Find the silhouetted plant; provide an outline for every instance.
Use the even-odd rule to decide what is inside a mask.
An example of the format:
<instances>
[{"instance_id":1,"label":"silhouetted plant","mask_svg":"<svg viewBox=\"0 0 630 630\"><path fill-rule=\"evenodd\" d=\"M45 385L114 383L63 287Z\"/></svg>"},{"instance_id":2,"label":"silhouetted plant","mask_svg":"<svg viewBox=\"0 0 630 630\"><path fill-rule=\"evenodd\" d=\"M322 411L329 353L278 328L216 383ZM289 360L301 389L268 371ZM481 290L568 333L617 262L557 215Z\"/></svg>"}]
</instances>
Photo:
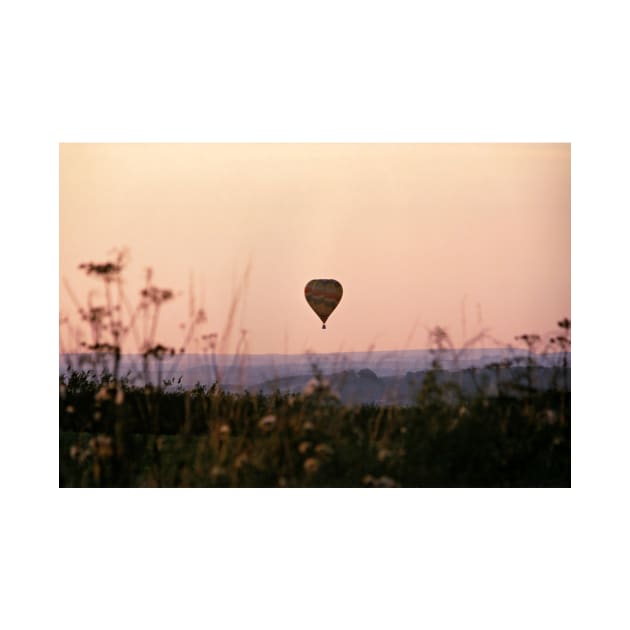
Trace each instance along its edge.
<instances>
[{"instance_id":1,"label":"silhouetted plant","mask_svg":"<svg viewBox=\"0 0 630 630\"><path fill-rule=\"evenodd\" d=\"M60 486L329 486L333 487L462 486L570 486L570 319L558 321L560 332L546 342L538 335L524 334L515 338L527 351L524 361L517 355L482 368L468 368L455 374L471 376L476 388L467 393L444 364L448 361L457 366L465 350L455 348L445 329L437 327L428 332L435 361L422 375L414 405L344 405L333 382L313 360L313 376L300 393L225 392L215 354L219 335L198 330L208 322L203 309L193 309L179 352L156 341L160 309L176 297L172 290L156 288L148 271L138 307L132 308L121 287L125 256L118 254L112 262L83 264L80 268L104 283L105 304L79 305L79 313L93 340L82 347L92 358L91 368L71 367L59 377ZM163 379L162 364L167 357L177 358L195 338L212 357L214 383L185 388L175 372ZM548 348L560 350L562 383L546 387L537 382L537 370ZM140 346L144 378L139 379L137 370L120 376L120 357L130 334ZM242 331L237 343L237 354L246 348L246 331ZM375 373L361 370L358 379L379 380ZM153 383L149 377L149 362L155 362L158 376ZM356 378L352 371L344 370L342 378ZM467 344L471 345L484 337L482 332ZM138 319L143 318L144 330L138 331ZM102 359L112 358L111 367ZM63 317L59 325L69 326Z\"/></svg>"}]
</instances>

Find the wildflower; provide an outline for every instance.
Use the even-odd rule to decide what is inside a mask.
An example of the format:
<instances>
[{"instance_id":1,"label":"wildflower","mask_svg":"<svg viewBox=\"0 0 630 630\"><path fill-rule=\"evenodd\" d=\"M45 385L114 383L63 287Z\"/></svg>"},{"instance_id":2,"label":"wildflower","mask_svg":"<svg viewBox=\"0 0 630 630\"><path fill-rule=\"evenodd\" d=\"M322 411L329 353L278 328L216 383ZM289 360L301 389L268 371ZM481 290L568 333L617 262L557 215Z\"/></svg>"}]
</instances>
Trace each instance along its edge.
<instances>
[{"instance_id":1,"label":"wildflower","mask_svg":"<svg viewBox=\"0 0 630 630\"><path fill-rule=\"evenodd\" d=\"M271 414L262 418L258 423L260 428L267 430L271 430L276 422L276 415Z\"/></svg>"},{"instance_id":2,"label":"wildflower","mask_svg":"<svg viewBox=\"0 0 630 630\"><path fill-rule=\"evenodd\" d=\"M304 468L307 473L311 474L316 472L320 468L320 463L318 459L313 457L311 457L304 461Z\"/></svg>"},{"instance_id":3,"label":"wildflower","mask_svg":"<svg viewBox=\"0 0 630 630\"><path fill-rule=\"evenodd\" d=\"M303 390L303 394L306 396L309 396L313 394L317 389L319 384L317 379L315 378L311 378L306 385Z\"/></svg>"},{"instance_id":4,"label":"wildflower","mask_svg":"<svg viewBox=\"0 0 630 630\"><path fill-rule=\"evenodd\" d=\"M307 441L302 441L298 446L298 450L300 454L304 454L311 448L312 444L311 442Z\"/></svg>"},{"instance_id":5,"label":"wildflower","mask_svg":"<svg viewBox=\"0 0 630 630\"><path fill-rule=\"evenodd\" d=\"M113 454L112 441L110 437L105 435L98 435L94 438L90 439L89 443L89 447L94 454L98 457L108 457Z\"/></svg>"},{"instance_id":6,"label":"wildflower","mask_svg":"<svg viewBox=\"0 0 630 630\"><path fill-rule=\"evenodd\" d=\"M228 424L226 423L222 423L219 429L219 433L222 435L229 435L230 433L230 428Z\"/></svg>"},{"instance_id":7,"label":"wildflower","mask_svg":"<svg viewBox=\"0 0 630 630\"><path fill-rule=\"evenodd\" d=\"M109 399L109 394L108 390L106 386L102 386L96 394L95 397L95 401L101 401Z\"/></svg>"}]
</instances>

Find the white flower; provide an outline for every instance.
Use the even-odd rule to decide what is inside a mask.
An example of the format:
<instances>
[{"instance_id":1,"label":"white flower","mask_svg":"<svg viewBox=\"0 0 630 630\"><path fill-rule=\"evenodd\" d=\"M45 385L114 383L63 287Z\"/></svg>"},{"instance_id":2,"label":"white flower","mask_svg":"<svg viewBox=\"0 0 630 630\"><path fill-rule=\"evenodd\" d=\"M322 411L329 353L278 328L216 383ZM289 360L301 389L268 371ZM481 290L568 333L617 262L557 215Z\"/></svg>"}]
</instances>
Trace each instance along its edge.
<instances>
[{"instance_id":1,"label":"white flower","mask_svg":"<svg viewBox=\"0 0 630 630\"><path fill-rule=\"evenodd\" d=\"M317 390L319 383L317 379L315 378L311 378L306 385L303 390L303 394L306 396L310 396L311 395Z\"/></svg>"},{"instance_id":2,"label":"white flower","mask_svg":"<svg viewBox=\"0 0 630 630\"><path fill-rule=\"evenodd\" d=\"M259 422L259 427L265 429L270 429L275 425L276 421L276 416L272 414L271 414L262 418Z\"/></svg>"}]
</instances>

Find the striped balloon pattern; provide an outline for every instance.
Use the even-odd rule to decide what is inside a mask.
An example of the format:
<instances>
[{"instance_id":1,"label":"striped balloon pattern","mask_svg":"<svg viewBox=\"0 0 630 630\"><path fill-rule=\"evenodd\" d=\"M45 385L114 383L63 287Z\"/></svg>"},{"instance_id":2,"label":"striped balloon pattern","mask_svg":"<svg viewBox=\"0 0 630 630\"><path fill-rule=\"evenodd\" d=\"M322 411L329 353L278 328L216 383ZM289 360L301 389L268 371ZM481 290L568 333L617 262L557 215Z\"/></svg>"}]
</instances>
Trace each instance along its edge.
<instances>
[{"instance_id":1,"label":"striped balloon pattern","mask_svg":"<svg viewBox=\"0 0 630 630\"><path fill-rule=\"evenodd\" d=\"M323 323L322 328L325 329L327 320L339 303L343 294L343 290L342 286L337 280L331 279L313 279L306 284L305 289L305 297L308 303L319 317Z\"/></svg>"}]
</instances>

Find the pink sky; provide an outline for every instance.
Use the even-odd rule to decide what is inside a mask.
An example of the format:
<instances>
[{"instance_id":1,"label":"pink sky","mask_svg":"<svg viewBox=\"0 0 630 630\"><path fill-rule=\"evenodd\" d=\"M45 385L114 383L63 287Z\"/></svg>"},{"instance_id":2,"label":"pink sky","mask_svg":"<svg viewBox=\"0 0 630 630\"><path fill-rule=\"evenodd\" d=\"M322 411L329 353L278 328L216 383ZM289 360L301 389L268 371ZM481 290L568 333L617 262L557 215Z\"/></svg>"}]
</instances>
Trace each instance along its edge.
<instances>
[{"instance_id":1,"label":"pink sky","mask_svg":"<svg viewBox=\"0 0 630 630\"><path fill-rule=\"evenodd\" d=\"M76 269L81 262L105 262L112 247L130 248L125 290L135 301L149 266L154 269L154 285L175 290L178 298L164 306L157 339L165 345L180 347L182 336L180 324L189 321L191 279L196 307L203 306L209 318L200 333L223 332L233 296L250 261L250 272L236 312L235 331L225 347L233 351L239 328L248 329L248 351L255 353L277 352L380 350L427 347L427 328L442 325L458 345L484 327L507 344L519 333L552 331L560 318L570 317L570 144L135 144L64 144L60 146L60 311L77 324L76 310L64 287L64 278L83 302L92 289L94 303L105 302L100 283ZM343 284L344 297L324 329L304 299L304 285L313 278L335 278ZM131 343L126 351L139 350Z\"/></svg>"}]
</instances>

